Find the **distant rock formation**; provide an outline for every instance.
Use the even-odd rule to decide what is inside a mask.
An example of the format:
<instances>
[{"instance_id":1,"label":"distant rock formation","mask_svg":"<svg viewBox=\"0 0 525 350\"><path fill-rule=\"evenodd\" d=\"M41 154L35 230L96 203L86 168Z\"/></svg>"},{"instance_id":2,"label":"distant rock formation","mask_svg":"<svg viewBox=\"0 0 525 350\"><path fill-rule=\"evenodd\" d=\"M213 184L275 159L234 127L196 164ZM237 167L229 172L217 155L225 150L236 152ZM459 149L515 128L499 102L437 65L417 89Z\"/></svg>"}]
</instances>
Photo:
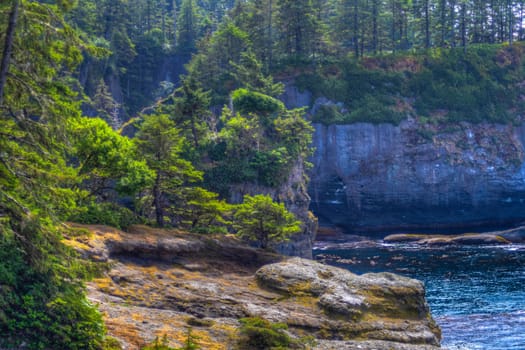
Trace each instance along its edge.
<instances>
[{"instance_id":1,"label":"distant rock formation","mask_svg":"<svg viewBox=\"0 0 525 350\"><path fill-rule=\"evenodd\" d=\"M476 227L497 227L517 225L525 219L525 127L484 123L430 124L411 119L403 121L400 125L359 123L348 125L315 125L313 166L309 191L312 198L312 209L319 218L321 223L341 227L348 233L360 232L445 231L465 232Z\"/></svg>"},{"instance_id":2,"label":"distant rock formation","mask_svg":"<svg viewBox=\"0 0 525 350\"><path fill-rule=\"evenodd\" d=\"M419 234L395 234L389 235L384 238L384 241L390 243L406 243L408 242L423 245L484 245L520 243L525 243L525 227L522 226L514 229L477 234L445 235Z\"/></svg>"}]
</instances>

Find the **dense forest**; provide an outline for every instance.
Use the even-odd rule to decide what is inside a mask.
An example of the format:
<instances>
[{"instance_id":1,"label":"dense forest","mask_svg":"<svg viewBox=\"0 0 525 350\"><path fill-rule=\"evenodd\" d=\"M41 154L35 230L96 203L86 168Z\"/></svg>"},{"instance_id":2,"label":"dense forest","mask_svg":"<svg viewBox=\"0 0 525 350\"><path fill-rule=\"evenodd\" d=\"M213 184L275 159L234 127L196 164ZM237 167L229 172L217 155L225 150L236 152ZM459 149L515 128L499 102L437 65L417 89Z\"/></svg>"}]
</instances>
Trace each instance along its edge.
<instances>
[{"instance_id":1,"label":"dense forest","mask_svg":"<svg viewBox=\"0 0 525 350\"><path fill-rule=\"evenodd\" d=\"M280 203L266 195L247 195L242 203L231 202L232 185L243 183L270 189L284 184L298 163L307 167L312 131L311 120L332 124L361 121L398 123L409 115L428 121L437 110L447 110L447 120L513 122L524 106L515 87L525 77L522 69L525 1L401 0L258 0L63 0L57 1L5 0L0 5L0 347L26 346L33 349L111 349L113 345L105 336L101 315L86 301L82 282L97 272L61 243L62 236L84 234L64 223L69 221L126 227L135 223L173 227L204 234L234 232L265 249L301 230L301 223ZM305 117L306 109L288 109L279 98L290 81L315 95L343 103L323 104L316 114Z\"/></svg>"}]
</instances>

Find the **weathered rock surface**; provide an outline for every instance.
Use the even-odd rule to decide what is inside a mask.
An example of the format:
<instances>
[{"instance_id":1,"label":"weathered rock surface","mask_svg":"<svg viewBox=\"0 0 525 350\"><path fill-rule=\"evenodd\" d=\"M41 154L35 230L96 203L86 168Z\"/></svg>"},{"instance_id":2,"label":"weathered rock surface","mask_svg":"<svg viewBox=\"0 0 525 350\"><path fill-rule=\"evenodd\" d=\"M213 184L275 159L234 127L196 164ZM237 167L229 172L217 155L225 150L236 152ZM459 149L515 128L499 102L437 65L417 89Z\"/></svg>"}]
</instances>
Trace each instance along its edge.
<instances>
[{"instance_id":1,"label":"weathered rock surface","mask_svg":"<svg viewBox=\"0 0 525 350\"><path fill-rule=\"evenodd\" d=\"M421 123L412 119L403 121L399 126L389 124L315 125L314 144L316 151L312 159L314 166L311 172L310 194L312 198L311 207L322 223L343 227L347 233L373 231L444 231L448 229L465 232L468 228L492 226L511 226L521 223L525 217L525 145L525 128L508 125L458 123L438 125Z\"/></svg>"},{"instance_id":2,"label":"weathered rock surface","mask_svg":"<svg viewBox=\"0 0 525 350\"><path fill-rule=\"evenodd\" d=\"M390 243L398 243L409 242L424 245L448 245L452 244L461 245L507 244L516 243L521 243L525 242L525 227L519 227L517 228L508 230L483 233L480 234L470 233L458 235L443 235L421 234L394 234L386 236L383 240Z\"/></svg>"},{"instance_id":3,"label":"weathered rock surface","mask_svg":"<svg viewBox=\"0 0 525 350\"><path fill-rule=\"evenodd\" d=\"M390 274L372 274L357 276L345 270L298 258L289 259L243 246L233 237L199 236L175 231L157 230L140 226L134 227L127 233L102 226L87 227L92 233L89 238L72 238L67 241L86 257L107 262L110 268L106 275L89 283L89 297L97 304L104 314L109 334L121 341L124 349L137 349L158 337L166 335L172 346L181 346L186 337L187 327L191 327L203 349L234 349L238 338L239 318L257 316L276 322L286 322L293 337L314 336L317 340L314 349L439 349L440 332L430 315L425 299L423 285L418 281Z\"/></svg>"}]
</instances>

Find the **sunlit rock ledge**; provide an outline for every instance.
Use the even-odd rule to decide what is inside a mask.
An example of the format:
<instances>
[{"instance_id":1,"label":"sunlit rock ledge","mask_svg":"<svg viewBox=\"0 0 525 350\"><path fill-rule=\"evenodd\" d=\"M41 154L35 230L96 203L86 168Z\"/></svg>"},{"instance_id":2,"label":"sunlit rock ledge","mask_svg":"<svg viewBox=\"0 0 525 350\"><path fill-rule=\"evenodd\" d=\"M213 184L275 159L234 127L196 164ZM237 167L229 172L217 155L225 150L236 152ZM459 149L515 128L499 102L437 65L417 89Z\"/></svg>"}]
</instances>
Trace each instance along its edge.
<instances>
[{"instance_id":1,"label":"sunlit rock ledge","mask_svg":"<svg viewBox=\"0 0 525 350\"><path fill-rule=\"evenodd\" d=\"M524 243L525 241L525 227L519 227L513 229L483 233L468 233L457 235L422 234L394 234L386 236L383 240L388 243L411 243L423 245L474 245Z\"/></svg>"},{"instance_id":2,"label":"sunlit rock ledge","mask_svg":"<svg viewBox=\"0 0 525 350\"><path fill-rule=\"evenodd\" d=\"M89 237L72 237L65 240L85 257L109 266L106 273L88 284L89 297L103 312L109 334L119 340L124 349L138 349L158 337L166 336L172 346L182 346L189 326L203 349L235 349L239 338L239 319L245 317L260 317L273 322L287 323L289 334L294 338L314 336L313 349L439 349L440 331L430 314L422 282L388 273L357 275L345 270L300 258L289 258L244 246L236 238L216 235L200 236L172 230L161 230L140 226L132 227L128 233L104 226L80 226L90 232Z\"/></svg>"}]
</instances>

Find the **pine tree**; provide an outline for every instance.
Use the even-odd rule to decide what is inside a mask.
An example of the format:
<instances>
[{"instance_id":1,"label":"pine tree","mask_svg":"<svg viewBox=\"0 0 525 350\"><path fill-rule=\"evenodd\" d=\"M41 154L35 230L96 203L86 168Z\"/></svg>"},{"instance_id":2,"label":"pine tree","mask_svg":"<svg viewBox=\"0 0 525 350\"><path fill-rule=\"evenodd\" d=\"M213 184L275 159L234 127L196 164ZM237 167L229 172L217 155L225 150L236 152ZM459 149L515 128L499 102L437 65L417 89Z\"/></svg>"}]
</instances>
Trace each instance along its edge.
<instances>
[{"instance_id":1,"label":"pine tree","mask_svg":"<svg viewBox=\"0 0 525 350\"><path fill-rule=\"evenodd\" d=\"M286 241L290 235L300 232L300 222L296 219L294 215L287 211L282 203L275 203L269 195L259 195L253 196L245 195L243 203L237 206L234 218L234 227L237 231L238 235L249 240L255 240L262 249L266 249L270 248L271 244Z\"/></svg>"},{"instance_id":2,"label":"pine tree","mask_svg":"<svg viewBox=\"0 0 525 350\"><path fill-rule=\"evenodd\" d=\"M191 53L195 50L196 44L198 37L198 25L197 12L196 5L193 0L183 0L178 14L177 25L178 30L177 35L177 39L178 47L180 51L187 54Z\"/></svg>"},{"instance_id":3,"label":"pine tree","mask_svg":"<svg viewBox=\"0 0 525 350\"><path fill-rule=\"evenodd\" d=\"M181 158L182 147L184 140L180 132L168 115L162 114L153 114L144 117L144 119L135 138L139 149L147 164L155 173L155 178L149 191L151 198L151 204L147 204L154 209L154 216L156 224L160 227L166 226L166 217L173 208L184 197L181 193L184 185L197 181L202 179L202 173L194 169L191 163Z\"/></svg>"}]
</instances>

